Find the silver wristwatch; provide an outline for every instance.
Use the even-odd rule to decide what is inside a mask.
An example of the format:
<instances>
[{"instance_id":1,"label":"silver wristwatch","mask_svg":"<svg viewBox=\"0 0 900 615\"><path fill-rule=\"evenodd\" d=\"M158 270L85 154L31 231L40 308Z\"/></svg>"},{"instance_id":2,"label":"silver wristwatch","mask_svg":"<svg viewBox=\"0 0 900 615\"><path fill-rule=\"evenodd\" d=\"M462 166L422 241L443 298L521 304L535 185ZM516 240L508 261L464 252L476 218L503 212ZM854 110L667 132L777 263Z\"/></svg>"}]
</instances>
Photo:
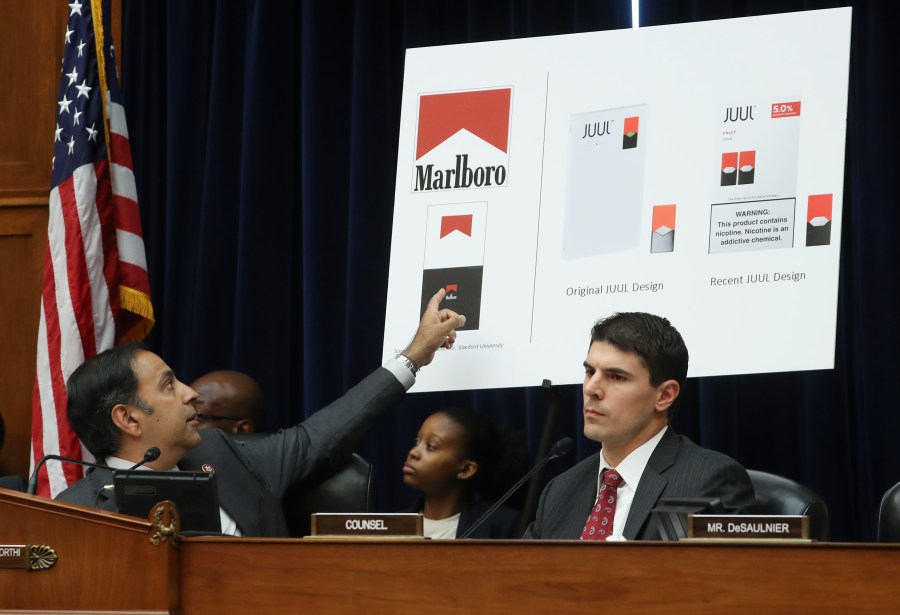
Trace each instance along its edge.
<instances>
[{"instance_id":1,"label":"silver wristwatch","mask_svg":"<svg viewBox=\"0 0 900 615\"><path fill-rule=\"evenodd\" d=\"M395 358L408 368L415 377L420 368L414 361L402 353L398 353Z\"/></svg>"}]
</instances>

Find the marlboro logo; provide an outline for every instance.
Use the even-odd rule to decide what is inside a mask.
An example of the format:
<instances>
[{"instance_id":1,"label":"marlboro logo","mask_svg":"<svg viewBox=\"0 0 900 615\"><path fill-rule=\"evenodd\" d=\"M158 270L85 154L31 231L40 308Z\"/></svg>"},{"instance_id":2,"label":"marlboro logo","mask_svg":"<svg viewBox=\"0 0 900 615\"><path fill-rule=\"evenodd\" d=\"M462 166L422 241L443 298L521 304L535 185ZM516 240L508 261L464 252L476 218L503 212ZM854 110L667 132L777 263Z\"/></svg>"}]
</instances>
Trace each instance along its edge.
<instances>
[{"instance_id":1,"label":"marlboro logo","mask_svg":"<svg viewBox=\"0 0 900 615\"><path fill-rule=\"evenodd\" d=\"M444 216L441 218L440 239L454 231L458 231L463 234L472 237L473 214L467 214L465 215L460 215Z\"/></svg>"},{"instance_id":2,"label":"marlboro logo","mask_svg":"<svg viewBox=\"0 0 900 615\"><path fill-rule=\"evenodd\" d=\"M444 299L445 301L452 300L456 300L458 297L458 284L446 284L445 289L446 293Z\"/></svg>"},{"instance_id":3,"label":"marlboro logo","mask_svg":"<svg viewBox=\"0 0 900 615\"><path fill-rule=\"evenodd\" d=\"M413 191L426 191L506 186L509 158L509 132L512 88L495 89L421 95L419 99Z\"/></svg>"}]
</instances>

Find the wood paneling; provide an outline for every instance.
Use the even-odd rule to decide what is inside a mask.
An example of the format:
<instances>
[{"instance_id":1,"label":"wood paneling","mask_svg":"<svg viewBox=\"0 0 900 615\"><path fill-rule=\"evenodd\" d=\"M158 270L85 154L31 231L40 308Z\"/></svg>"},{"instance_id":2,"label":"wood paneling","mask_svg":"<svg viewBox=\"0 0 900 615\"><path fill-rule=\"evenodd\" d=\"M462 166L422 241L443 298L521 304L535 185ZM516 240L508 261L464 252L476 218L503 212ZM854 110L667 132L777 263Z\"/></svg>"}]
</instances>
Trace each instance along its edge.
<instances>
[{"instance_id":1,"label":"wood paneling","mask_svg":"<svg viewBox=\"0 0 900 615\"><path fill-rule=\"evenodd\" d=\"M0 490L0 545L52 545L59 557L54 567L40 572L0 567L0 612L167 612L188 615L219 615L251 613L443 614L472 613L597 613L600 606L608 613L672 614L697 613L895 613L900 602L900 544L830 544L755 542L616 542L477 540L305 540L216 537L185 538L173 549L169 542L155 547L147 541L153 530L147 521Z\"/></svg>"},{"instance_id":2,"label":"wood paneling","mask_svg":"<svg viewBox=\"0 0 900 615\"><path fill-rule=\"evenodd\" d=\"M4 92L0 100L0 198L40 197L46 201L50 181L53 138L57 108L55 102L60 79L59 68L64 46L65 21L67 14L65 2L22 2L18 0L0 0L0 63L0 71L4 84Z\"/></svg>"},{"instance_id":3,"label":"wood paneling","mask_svg":"<svg viewBox=\"0 0 900 615\"><path fill-rule=\"evenodd\" d=\"M179 597L178 552L169 539L154 546L150 541L156 530L148 521L68 504L62 504L40 497L21 494L0 489L0 545L38 545L52 548L56 556L55 565L42 570L30 570L0 567L0 613L105 613L163 614L181 613L177 603Z\"/></svg>"},{"instance_id":4,"label":"wood paneling","mask_svg":"<svg viewBox=\"0 0 900 615\"><path fill-rule=\"evenodd\" d=\"M185 615L218 615L247 612L272 613L295 608L312 613L428 613L432 615L466 613L598 613L647 613L680 615L688 613L895 613L900 603L900 545L665 543L642 542L588 543L584 542L436 540L406 541L263 541L256 539L197 539L188 539L180 546L182 581L181 605Z\"/></svg>"},{"instance_id":5,"label":"wood paneling","mask_svg":"<svg viewBox=\"0 0 900 615\"><path fill-rule=\"evenodd\" d=\"M0 409L6 425L6 441L0 453L0 459L10 474L28 475L30 442L31 398L34 379L42 277L47 227L47 205L31 206L0 206L0 341Z\"/></svg>"},{"instance_id":6,"label":"wood paneling","mask_svg":"<svg viewBox=\"0 0 900 615\"><path fill-rule=\"evenodd\" d=\"M35 369L36 342L50 179L60 61L62 57L67 10L65 1L21 2L17 0L0 0L0 67L5 89L0 101L0 252L0 409L6 424L6 439L0 454L0 460L9 473L27 475L29 467L31 400Z\"/></svg>"}]
</instances>

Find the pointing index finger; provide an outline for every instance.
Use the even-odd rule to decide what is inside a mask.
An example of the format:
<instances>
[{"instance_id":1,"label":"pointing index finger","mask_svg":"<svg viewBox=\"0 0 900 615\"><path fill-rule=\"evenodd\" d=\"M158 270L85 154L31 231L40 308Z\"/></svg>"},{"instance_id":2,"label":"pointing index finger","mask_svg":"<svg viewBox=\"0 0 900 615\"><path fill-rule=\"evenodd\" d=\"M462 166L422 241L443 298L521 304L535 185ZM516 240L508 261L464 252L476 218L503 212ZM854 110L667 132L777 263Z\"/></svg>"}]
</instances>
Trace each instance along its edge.
<instances>
[{"instance_id":1,"label":"pointing index finger","mask_svg":"<svg viewBox=\"0 0 900 615\"><path fill-rule=\"evenodd\" d=\"M428 304L428 312L438 312L438 307L440 303L443 299L445 295L445 289L441 288L433 295Z\"/></svg>"}]
</instances>

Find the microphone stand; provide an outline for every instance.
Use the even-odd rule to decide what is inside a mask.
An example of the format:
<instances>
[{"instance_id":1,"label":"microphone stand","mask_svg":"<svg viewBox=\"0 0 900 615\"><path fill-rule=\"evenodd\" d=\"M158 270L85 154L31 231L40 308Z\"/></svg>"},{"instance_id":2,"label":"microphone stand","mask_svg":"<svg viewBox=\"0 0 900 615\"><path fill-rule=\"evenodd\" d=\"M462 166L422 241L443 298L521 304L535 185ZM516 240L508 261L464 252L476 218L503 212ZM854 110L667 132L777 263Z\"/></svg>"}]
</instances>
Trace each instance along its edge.
<instances>
[{"instance_id":1,"label":"microphone stand","mask_svg":"<svg viewBox=\"0 0 900 615\"><path fill-rule=\"evenodd\" d=\"M507 501L524 482L536 474L547 462L558 457L566 454L571 450L573 443L572 438L563 438L555 444L550 453L546 456L518 481L513 486L473 523L470 527L460 538L463 539L467 538L487 519L503 504Z\"/></svg>"},{"instance_id":2,"label":"microphone stand","mask_svg":"<svg viewBox=\"0 0 900 615\"><path fill-rule=\"evenodd\" d=\"M84 461L79 459L69 458L58 455L44 455L36 465L27 485L26 489L26 493L30 495L35 495L37 490L38 475L41 468L47 461L53 460L80 465L84 467L91 467L97 469L109 469L107 466Z\"/></svg>"},{"instance_id":3,"label":"microphone stand","mask_svg":"<svg viewBox=\"0 0 900 615\"><path fill-rule=\"evenodd\" d=\"M552 435L555 429L559 412L560 391L558 387L554 387L549 379L544 379L541 386L548 394L548 405L541 437L536 457L541 459L547 455L552 445ZM519 520L519 524L516 530L517 535L521 536L535 515L541 491L543 487L542 473L535 473L528 487L522 508L522 513Z\"/></svg>"},{"instance_id":4,"label":"microphone stand","mask_svg":"<svg viewBox=\"0 0 900 615\"><path fill-rule=\"evenodd\" d=\"M40 468L48 461L53 460L104 470L112 470L108 466L84 461L79 459L71 458L52 454L43 456L38 462L32 474L29 479L26 489L26 493L30 495L35 495L37 490L37 484ZM154 461L159 458L161 452L158 447L151 447L146 451L142 460L124 472L127 472L134 470L147 463Z\"/></svg>"}]
</instances>

